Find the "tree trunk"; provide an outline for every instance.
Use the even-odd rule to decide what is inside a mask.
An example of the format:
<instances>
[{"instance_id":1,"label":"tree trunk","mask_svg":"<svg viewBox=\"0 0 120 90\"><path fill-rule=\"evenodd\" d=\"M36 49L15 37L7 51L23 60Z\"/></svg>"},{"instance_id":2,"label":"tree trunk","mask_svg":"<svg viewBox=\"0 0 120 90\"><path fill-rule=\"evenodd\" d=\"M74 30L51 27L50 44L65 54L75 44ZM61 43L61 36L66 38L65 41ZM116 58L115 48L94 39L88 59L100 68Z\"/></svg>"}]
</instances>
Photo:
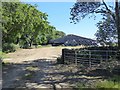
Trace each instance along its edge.
<instances>
[{"instance_id":1,"label":"tree trunk","mask_svg":"<svg viewBox=\"0 0 120 90\"><path fill-rule=\"evenodd\" d=\"M118 54L120 57L120 18L119 13L120 15L119 10L119 4L118 0L115 0L115 9L116 19L116 23L118 36ZM118 59L119 59L119 58L118 57Z\"/></svg>"},{"instance_id":2,"label":"tree trunk","mask_svg":"<svg viewBox=\"0 0 120 90\"><path fill-rule=\"evenodd\" d=\"M29 47L33 46L32 45L32 41L29 42Z\"/></svg>"}]
</instances>

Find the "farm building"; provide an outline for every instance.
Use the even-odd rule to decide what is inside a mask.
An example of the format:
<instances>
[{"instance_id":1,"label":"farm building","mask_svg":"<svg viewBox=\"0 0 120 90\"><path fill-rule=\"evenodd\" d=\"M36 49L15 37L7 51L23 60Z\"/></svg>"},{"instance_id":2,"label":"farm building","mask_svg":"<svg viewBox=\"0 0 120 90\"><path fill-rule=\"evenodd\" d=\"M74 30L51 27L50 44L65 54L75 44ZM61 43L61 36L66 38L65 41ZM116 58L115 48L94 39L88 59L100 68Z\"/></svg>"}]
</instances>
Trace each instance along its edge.
<instances>
[{"instance_id":1,"label":"farm building","mask_svg":"<svg viewBox=\"0 0 120 90\"><path fill-rule=\"evenodd\" d=\"M97 45L96 40L91 39L79 36L71 34L68 34L70 35L64 36L64 37L53 40L49 41L51 42L48 42L54 46L62 45L67 46L76 46L81 45L88 46L93 45Z\"/></svg>"}]
</instances>

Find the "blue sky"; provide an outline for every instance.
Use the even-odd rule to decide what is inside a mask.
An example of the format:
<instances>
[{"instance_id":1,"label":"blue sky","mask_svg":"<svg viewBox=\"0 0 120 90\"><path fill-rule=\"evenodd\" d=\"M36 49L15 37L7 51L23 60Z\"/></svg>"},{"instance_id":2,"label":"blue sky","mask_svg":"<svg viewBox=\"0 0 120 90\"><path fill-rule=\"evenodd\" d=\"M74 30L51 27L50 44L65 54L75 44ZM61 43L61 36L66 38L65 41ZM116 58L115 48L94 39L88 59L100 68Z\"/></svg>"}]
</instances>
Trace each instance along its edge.
<instances>
[{"instance_id":1,"label":"blue sky","mask_svg":"<svg viewBox=\"0 0 120 90\"><path fill-rule=\"evenodd\" d=\"M56 29L64 32L67 34L73 34L89 38L95 39L94 33L95 34L97 30L97 28L95 24L100 20L101 20L100 14L99 16L98 14L95 20L93 19L95 18L90 18L89 20L89 17L87 17L79 22L80 23L74 24L69 22L71 22L69 18L70 18L70 9L74 4L74 2L26 2L33 5L36 4L38 5L38 8L37 9L48 14L48 20L50 23L52 25L56 27Z\"/></svg>"}]
</instances>

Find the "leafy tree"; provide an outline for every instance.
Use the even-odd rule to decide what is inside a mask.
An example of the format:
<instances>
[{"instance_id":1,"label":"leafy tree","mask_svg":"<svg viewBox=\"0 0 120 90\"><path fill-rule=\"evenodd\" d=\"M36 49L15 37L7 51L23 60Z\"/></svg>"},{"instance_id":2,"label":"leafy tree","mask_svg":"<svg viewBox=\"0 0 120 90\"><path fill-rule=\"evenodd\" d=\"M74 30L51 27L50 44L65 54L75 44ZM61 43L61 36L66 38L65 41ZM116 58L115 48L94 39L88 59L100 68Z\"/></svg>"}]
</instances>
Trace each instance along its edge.
<instances>
[{"instance_id":1,"label":"leafy tree","mask_svg":"<svg viewBox=\"0 0 120 90\"><path fill-rule=\"evenodd\" d=\"M82 19L89 14L99 13L103 15L103 16L105 15L109 15L112 19L113 21L114 19L116 30L117 28L118 40L118 50L120 50L120 24L119 20L120 22L120 18L119 14L120 16L119 12L120 12L119 4L118 0L115 0L115 4L113 5L115 6L114 10L112 10L110 9L114 6L109 6L104 2L104 0L101 1L103 2L97 2L94 0L93 1L95 2L79 2L79 0L74 4L74 5L72 9L71 10L71 16L73 17L69 18L75 23L78 22Z\"/></svg>"},{"instance_id":2,"label":"leafy tree","mask_svg":"<svg viewBox=\"0 0 120 90\"><path fill-rule=\"evenodd\" d=\"M56 31L55 35L56 37L54 38L59 38L65 36L65 33L61 31Z\"/></svg>"},{"instance_id":3,"label":"leafy tree","mask_svg":"<svg viewBox=\"0 0 120 90\"><path fill-rule=\"evenodd\" d=\"M48 18L48 16L47 14L40 11L35 8L38 6L33 6L29 4L25 4L20 2L3 2L2 5L2 24L3 30L2 41L3 47L7 45L8 47L10 43L13 47L14 44L17 44L21 46L19 47L26 48L30 47L34 44L38 45L39 44L45 44L51 39L54 37L56 38L57 35L53 33L53 32L59 33L59 31L57 32L56 28L55 27L50 25L47 18ZM48 37L49 35L49 39Z\"/></svg>"},{"instance_id":4,"label":"leafy tree","mask_svg":"<svg viewBox=\"0 0 120 90\"><path fill-rule=\"evenodd\" d=\"M95 35L96 35L98 43L99 43L104 46L107 46L105 45L109 46L116 45L117 41L117 30L116 29L114 20L113 20L108 16L107 15L105 19L104 17L102 21L99 21L99 23L97 23L98 30L97 31Z\"/></svg>"},{"instance_id":5,"label":"leafy tree","mask_svg":"<svg viewBox=\"0 0 120 90\"><path fill-rule=\"evenodd\" d=\"M42 31L40 35L41 44L47 44L48 44L51 39L55 39L65 36L65 33L61 31L56 30L56 28L52 26L48 26L46 29L47 30ZM44 41L44 43L42 42ZM45 39L45 42L44 40Z\"/></svg>"}]
</instances>

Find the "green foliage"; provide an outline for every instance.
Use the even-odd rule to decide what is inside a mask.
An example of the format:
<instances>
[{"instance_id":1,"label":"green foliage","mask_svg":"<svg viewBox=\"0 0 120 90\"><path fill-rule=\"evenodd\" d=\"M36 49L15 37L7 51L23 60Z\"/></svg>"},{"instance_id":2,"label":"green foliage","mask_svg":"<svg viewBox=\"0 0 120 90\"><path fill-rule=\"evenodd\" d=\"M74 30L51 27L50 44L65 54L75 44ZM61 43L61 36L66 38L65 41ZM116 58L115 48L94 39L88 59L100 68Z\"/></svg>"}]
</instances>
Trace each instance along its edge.
<instances>
[{"instance_id":1,"label":"green foliage","mask_svg":"<svg viewBox=\"0 0 120 90\"><path fill-rule=\"evenodd\" d=\"M1 51L0 52L0 60L4 58L6 58L6 54Z\"/></svg>"},{"instance_id":2,"label":"green foliage","mask_svg":"<svg viewBox=\"0 0 120 90\"><path fill-rule=\"evenodd\" d=\"M76 24L76 22L78 22L82 19L86 17L86 16L91 14L94 17L96 17L95 14L99 14L98 13L102 15L103 15L103 19L105 15L108 18L104 20L106 21L102 21L102 22L100 21L97 26L98 26L98 30L99 29L96 34L98 42L103 45L112 45L113 43L113 42L117 42L119 50L120 48L120 19L119 21L120 15L119 16L120 8L120 1L118 0L113 0L117 2L116 3L112 2L113 4L108 5L108 3L103 0L100 2L79 2L79 0L78 0L71 9L70 15L71 13L71 18L69 18L73 21L72 22ZM115 39L118 38L117 40L118 41L114 40Z\"/></svg>"},{"instance_id":3,"label":"green foliage","mask_svg":"<svg viewBox=\"0 0 120 90\"><path fill-rule=\"evenodd\" d=\"M62 57L63 56L57 58L57 64L64 64L64 62L62 58Z\"/></svg>"},{"instance_id":4,"label":"green foliage","mask_svg":"<svg viewBox=\"0 0 120 90\"><path fill-rule=\"evenodd\" d=\"M8 43L4 43L3 46L2 50L3 48L3 52L4 52L8 53L6 52L12 52L16 51L16 47L15 44L11 43L10 44Z\"/></svg>"},{"instance_id":5,"label":"green foliage","mask_svg":"<svg viewBox=\"0 0 120 90\"><path fill-rule=\"evenodd\" d=\"M104 89L109 88L115 88L120 89L119 85L120 87L120 82L116 82L109 80L104 80L106 81L99 82L96 84L96 88L100 88Z\"/></svg>"},{"instance_id":6,"label":"green foliage","mask_svg":"<svg viewBox=\"0 0 120 90\"><path fill-rule=\"evenodd\" d=\"M47 19L48 17L48 15L47 14L42 12L38 10L36 6L33 6L29 4L25 4L20 2L3 2L2 5L2 27L3 25L2 41L4 49L3 51L14 51L14 47L12 47L8 45L6 45L6 43L9 44L14 43L12 44L17 44L22 48L28 48L32 46L33 45L46 44L48 43L50 39L57 38L59 37L57 36L61 36L65 33L56 30L56 28L50 25ZM9 48L10 47L12 48ZM11 50L8 50L9 49Z\"/></svg>"},{"instance_id":7,"label":"green foliage","mask_svg":"<svg viewBox=\"0 0 120 90\"><path fill-rule=\"evenodd\" d=\"M99 2L81 2L77 1L74 5L72 9L71 7L71 13L70 11L71 16L70 20L71 18L72 22L76 24L77 21L78 23L81 19L86 18L84 17L91 13L94 13L96 10L97 9L100 7L101 3Z\"/></svg>"},{"instance_id":8,"label":"green foliage","mask_svg":"<svg viewBox=\"0 0 120 90\"><path fill-rule=\"evenodd\" d=\"M108 80L115 81L115 83L119 82L120 84L120 76L116 75L115 74L112 78L108 78L110 79Z\"/></svg>"},{"instance_id":9,"label":"green foliage","mask_svg":"<svg viewBox=\"0 0 120 90\"><path fill-rule=\"evenodd\" d=\"M109 16L108 15L104 17L103 20L104 21L99 21L99 23L97 23L98 30L97 31L95 35L97 38L98 43L99 43L104 46L108 45L106 46L112 46L117 45L117 29L116 29L114 20Z\"/></svg>"},{"instance_id":10,"label":"green foliage","mask_svg":"<svg viewBox=\"0 0 120 90\"><path fill-rule=\"evenodd\" d=\"M36 71L40 69L38 67L30 66L31 67L26 67L26 70L31 71Z\"/></svg>"},{"instance_id":11,"label":"green foliage","mask_svg":"<svg viewBox=\"0 0 120 90\"><path fill-rule=\"evenodd\" d=\"M31 79L33 77L33 73L28 73L26 74L21 78L26 79Z\"/></svg>"},{"instance_id":12,"label":"green foliage","mask_svg":"<svg viewBox=\"0 0 120 90\"><path fill-rule=\"evenodd\" d=\"M119 85L120 87L120 76L114 76L108 79L103 80L105 81L97 81L92 84L92 86L88 86L87 84L79 83L78 82L76 86L77 90L84 90L86 88L91 88L96 90L103 89L101 90L112 89L120 89Z\"/></svg>"}]
</instances>

